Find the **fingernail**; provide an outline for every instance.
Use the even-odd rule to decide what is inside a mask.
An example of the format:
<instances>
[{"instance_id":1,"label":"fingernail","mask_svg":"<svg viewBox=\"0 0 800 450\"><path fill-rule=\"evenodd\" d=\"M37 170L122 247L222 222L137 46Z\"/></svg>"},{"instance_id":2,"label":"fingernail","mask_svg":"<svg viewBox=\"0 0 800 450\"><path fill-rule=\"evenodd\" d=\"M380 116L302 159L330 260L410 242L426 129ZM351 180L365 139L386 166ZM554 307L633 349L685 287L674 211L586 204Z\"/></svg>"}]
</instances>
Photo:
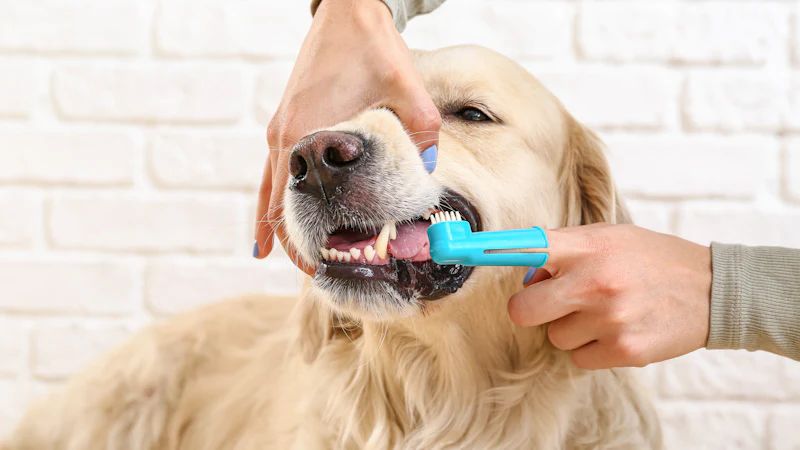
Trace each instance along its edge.
<instances>
[{"instance_id":1,"label":"fingernail","mask_svg":"<svg viewBox=\"0 0 800 450\"><path fill-rule=\"evenodd\" d=\"M527 285L533 278L538 268L534 267L530 267L527 272L523 280L523 285Z\"/></svg>"},{"instance_id":2,"label":"fingernail","mask_svg":"<svg viewBox=\"0 0 800 450\"><path fill-rule=\"evenodd\" d=\"M254 242L252 254L254 258L258 258L259 256L259 248L257 240L256 242Z\"/></svg>"},{"instance_id":3,"label":"fingernail","mask_svg":"<svg viewBox=\"0 0 800 450\"><path fill-rule=\"evenodd\" d=\"M432 173L436 169L438 156L438 149L437 145L433 145L421 153L421 157L425 168L428 173Z\"/></svg>"}]
</instances>

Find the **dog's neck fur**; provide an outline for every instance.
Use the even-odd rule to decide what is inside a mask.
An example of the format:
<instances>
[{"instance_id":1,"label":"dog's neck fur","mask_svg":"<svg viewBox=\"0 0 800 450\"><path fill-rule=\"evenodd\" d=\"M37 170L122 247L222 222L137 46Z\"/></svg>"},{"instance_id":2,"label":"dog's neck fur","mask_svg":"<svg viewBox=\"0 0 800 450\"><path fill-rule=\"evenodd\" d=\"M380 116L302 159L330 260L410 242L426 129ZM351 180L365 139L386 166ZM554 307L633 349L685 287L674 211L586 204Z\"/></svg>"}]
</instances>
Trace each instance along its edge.
<instances>
[{"instance_id":1,"label":"dog's neck fur","mask_svg":"<svg viewBox=\"0 0 800 450\"><path fill-rule=\"evenodd\" d=\"M556 415L551 405L559 404L558 414L567 415L571 409L565 405L578 402L576 386L581 378L563 354L551 348L541 327L525 328L513 326L507 317L506 302L515 289L514 277L505 276L490 284L495 290L486 293L470 292L463 302L451 301L421 317L389 323L366 322L328 341L311 364L322 372L327 381L317 394L322 423L328 423L332 434L342 447L375 448L439 448L451 445L467 448L514 448L532 445L536 448L558 448L563 442L566 431L562 427L570 419ZM510 427L530 433L511 433L517 441L510 441L504 430ZM476 328L494 326L495 330L472 333Z\"/></svg>"}]
</instances>

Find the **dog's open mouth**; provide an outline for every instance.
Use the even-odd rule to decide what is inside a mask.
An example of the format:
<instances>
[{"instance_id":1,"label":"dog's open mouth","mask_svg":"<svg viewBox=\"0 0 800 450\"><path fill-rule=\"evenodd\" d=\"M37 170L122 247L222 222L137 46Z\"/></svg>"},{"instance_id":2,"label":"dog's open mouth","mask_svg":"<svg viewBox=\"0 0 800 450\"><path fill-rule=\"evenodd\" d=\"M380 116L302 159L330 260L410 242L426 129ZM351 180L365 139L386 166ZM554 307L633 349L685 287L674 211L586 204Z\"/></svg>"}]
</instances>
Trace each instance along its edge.
<instances>
[{"instance_id":1,"label":"dog's open mouth","mask_svg":"<svg viewBox=\"0 0 800 450\"><path fill-rule=\"evenodd\" d=\"M472 272L472 267L453 265L444 266L434 263L430 257L427 229L430 224L428 217L431 212L442 211L458 211L470 224L473 231L481 231L480 217L473 205L462 196L448 189L440 200L438 207L418 217L400 221L365 227L361 229L339 228L329 235L326 247L320 249L322 259L317 269L315 277L327 277L337 279L346 284L369 282L387 282L407 299L415 295L424 300L434 300L455 292L460 288Z\"/></svg>"}]
</instances>

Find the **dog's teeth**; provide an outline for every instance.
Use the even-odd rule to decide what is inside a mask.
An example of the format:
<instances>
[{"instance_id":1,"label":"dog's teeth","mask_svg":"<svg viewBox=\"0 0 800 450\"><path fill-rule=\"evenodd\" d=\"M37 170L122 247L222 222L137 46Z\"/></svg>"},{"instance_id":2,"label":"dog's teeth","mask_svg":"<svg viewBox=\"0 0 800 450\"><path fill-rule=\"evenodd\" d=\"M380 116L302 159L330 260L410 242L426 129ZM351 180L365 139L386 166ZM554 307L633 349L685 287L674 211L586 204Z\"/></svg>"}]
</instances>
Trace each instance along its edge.
<instances>
[{"instance_id":1,"label":"dog's teeth","mask_svg":"<svg viewBox=\"0 0 800 450\"><path fill-rule=\"evenodd\" d=\"M391 223L389 230L389 239L391 240L395 240L397 237L397 230L396 225L395 223Z\"/></svg>"},{"instance_id":2,"label":"dog's teeth","mask_svg":"<svg viewBox=\"0 0 800 450\"><path fill-rule=\"evenodd\" d=\"M332 247L329 251L329 260L334 261L338 260L337 259L337 250L333 248Z\"/></svg>"},{"instance_id":3,"label":"dog's teeth","mask_svg":"<svg viewBox=\"0 0 800 450\"><path fill-rule=\"evenodd\" d=\"M376 240L375 245L375 249L376 253L381 259L385 259L387 255L387 250L388 242L390 237L392 222L387 222L382 228Z\"/></svg>"},{"instance_id":4,"label":"dog's teeth","mask_svg":"<svg viewBox=\"0 0 800 450\"><path fill-rule=\"evenodd\" d=\"M364 248L364 255L366 260L371 263L374 259L375 255L375 251L373 247L369 245Z\"/></svg>"},{"instance_id":5,"label":"dog's teeth","mask_svg":"<svg viewBox=\"0 0 800 450\"><path fill-rule=\"evenodd\" d=\"M349 263L351 262L351 254L349 253L342 253L344 261L344 262Z\"/></svg>"},{"instance_id":6,"label":"dog's teeth","mask_svg":"<svg viewBox=\"0 0 800 450\"><path fill-rule=\"evenodd\" d=\"M337 261L339 262L343 262L345 258L346 255L350 255L346 253L342 251L343 252L337 252Z\"/></svg>"},{"instance_id":7,"label":"dog's teeth","mask_svg":"<svg viewBox=\"0 0 800 450\"><path fill-rule=\"evenodd\" d=\"M361 250L360 250L357 248L351 248L349 253L352 257L353 260L356 261L360 258L361 254Z\"/></svg>"},{"instance_id":8,"label":"dog's teeth","mask_svg":"<svg viewBox=\"0 0 800 450\"><path fill-rule=\"evenodd\" d=\"M323 259L327 260L329 257L329 250L323 247L324 248L320 248L320 251Z\"/></svg>"},{"instance_id":9,"label":"dog's teeth","mask_svg":"<svg viewBox=\"0 0 800 450\"><path fill-rule=\"evenodd\" d=\"M427 221L428 220L430 219L431 215L430 211L427 211L423 213L422 218Z\"/></svg>"}]
</instances>

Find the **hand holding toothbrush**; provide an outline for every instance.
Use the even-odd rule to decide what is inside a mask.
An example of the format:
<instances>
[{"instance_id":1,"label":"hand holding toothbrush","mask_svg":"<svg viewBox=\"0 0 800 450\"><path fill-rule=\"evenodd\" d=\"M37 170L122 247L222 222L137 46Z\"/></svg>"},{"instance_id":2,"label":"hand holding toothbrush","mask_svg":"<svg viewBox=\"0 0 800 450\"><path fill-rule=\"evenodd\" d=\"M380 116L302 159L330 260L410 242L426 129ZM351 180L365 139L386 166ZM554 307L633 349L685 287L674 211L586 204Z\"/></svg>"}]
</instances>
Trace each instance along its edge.
<instances>
[{"instance_id":1,"label":"hand holding toothbrush","mask_svg":"<svg viewBox=\"0 0 800 450\"><path fill-rule=\"evenodd\" d=\"M511 320L522 326L548 325L548 336L554 347L571 352L572 359L578 367L593 369L626 366L642 366L685 354L705 346L708 337L711 281L711 257L709 248L672 236L654 232L631 225L595 224L547 231L549 258L542 268L529 271L523 290L511 297L508 307Z\"/></svg>"}]
</instances>

